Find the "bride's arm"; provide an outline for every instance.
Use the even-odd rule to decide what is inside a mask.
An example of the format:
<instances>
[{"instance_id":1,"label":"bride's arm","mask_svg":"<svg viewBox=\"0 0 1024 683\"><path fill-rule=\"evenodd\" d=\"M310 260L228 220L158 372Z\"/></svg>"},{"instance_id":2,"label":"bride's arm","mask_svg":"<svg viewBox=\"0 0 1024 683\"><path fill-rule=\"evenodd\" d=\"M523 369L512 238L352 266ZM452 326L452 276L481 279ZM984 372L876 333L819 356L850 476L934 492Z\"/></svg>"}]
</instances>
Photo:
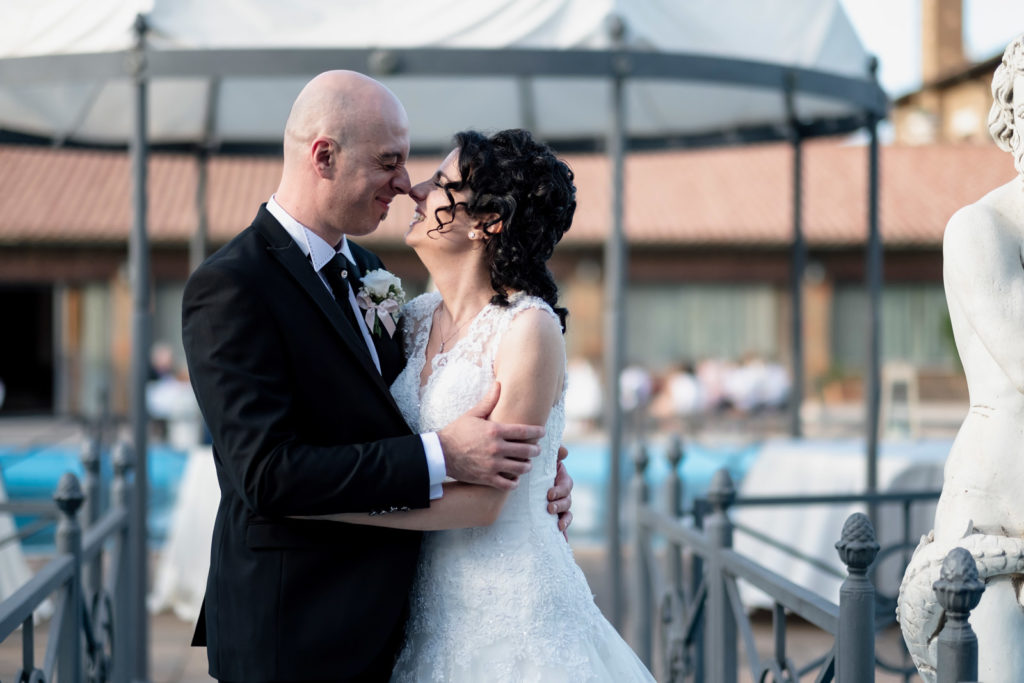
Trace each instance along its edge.
<instances>
[{"instance_id":1,"label":"bride's arm","mask_svg":"<svg viewBox=\"0 0 1024 683\"><path fill-rule=\"evenodd\" d=\"M564 347L559 324L548 314L538 309L528 309L516 316L501 340L494 362L495 375L501 386L500 397L489 418L499 422L544 425L564 382ZM429 508L374 515L359 513L336 514L317 518L357 524L416 530L438 530L491 525L497 518L509 492L490 487L454 482L445 484L443 497L432 501Z\"/></svg>"}]
</instances>

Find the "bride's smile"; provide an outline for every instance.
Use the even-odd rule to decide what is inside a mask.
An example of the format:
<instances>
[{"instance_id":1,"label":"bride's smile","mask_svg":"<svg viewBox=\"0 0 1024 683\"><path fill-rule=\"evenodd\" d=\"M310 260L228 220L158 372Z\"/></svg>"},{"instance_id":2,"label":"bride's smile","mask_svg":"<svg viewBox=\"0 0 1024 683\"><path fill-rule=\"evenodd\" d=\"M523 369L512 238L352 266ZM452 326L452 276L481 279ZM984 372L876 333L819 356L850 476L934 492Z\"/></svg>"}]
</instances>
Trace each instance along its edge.
<instances>
[{"instance_id":1,"label":"bride's smile","mask_svg":"<svg viewBox=\"0 0 1024 683\"><path fill-rule=\"evenodd\" d=\"M466 208L471 196L469 190L458 188L462 180L458 166L458 149L450 152L432 176L411 188L409 195L415 203L415 210L405 237L406 244L419 251L425 244L443 242L464 243L474 223L478 222L467 213Z\"/></svg>"}]
</instances>

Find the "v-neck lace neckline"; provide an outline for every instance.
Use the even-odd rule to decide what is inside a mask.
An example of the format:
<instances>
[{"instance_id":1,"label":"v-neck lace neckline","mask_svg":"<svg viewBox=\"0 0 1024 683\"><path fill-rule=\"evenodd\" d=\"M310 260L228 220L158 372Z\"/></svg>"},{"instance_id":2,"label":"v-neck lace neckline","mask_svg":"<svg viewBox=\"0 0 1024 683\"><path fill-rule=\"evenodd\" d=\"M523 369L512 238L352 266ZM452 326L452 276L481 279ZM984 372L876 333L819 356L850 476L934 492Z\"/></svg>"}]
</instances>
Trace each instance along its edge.
<instances>
[{"instance_id":1,"label":"v-neck lace neckline","mask_svg":"<svg viewBox=\"0 0 1024 683\"><path fill-rule=\"evenodd\" d=\"M432 306L424 322L422 350L420 350L421 364L419 375L419 382L418 393L421 400L432 379L437 373L439 368L444 367L465 342L472 337L479 322L484 315L494 304L488 302L477 312L469 322L464 334L455 341L447 350L439 351L429 360L429 374L423 379L423 372L428 366L427 353L435 315L443 302L439 294L436 303Z\"/></svg>"}]
</instances>

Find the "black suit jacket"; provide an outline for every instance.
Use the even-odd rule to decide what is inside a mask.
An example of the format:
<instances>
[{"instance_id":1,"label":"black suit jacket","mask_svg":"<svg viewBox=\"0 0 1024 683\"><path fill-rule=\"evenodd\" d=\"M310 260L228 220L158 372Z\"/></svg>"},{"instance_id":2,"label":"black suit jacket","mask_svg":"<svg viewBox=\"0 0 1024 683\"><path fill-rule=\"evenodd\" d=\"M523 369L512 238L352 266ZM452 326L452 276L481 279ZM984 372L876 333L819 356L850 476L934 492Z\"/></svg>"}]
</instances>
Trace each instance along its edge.
<instances>
[{"instance_id":1,"label":"black suit jacket","mask_svg":"<svg viewBox=\"0 0 1024 683\"><path fill-rule=\"evenodd\" d=\"M318 521L294 520L286 516L429 506L429 479L421 439L410 432L388 390L389 379L378 374L362 338L344 316L292 238L263 206L251 226L204 262L189 279L183 296L183 339L191 380L210 433L221 496L214 529L208 585L195 641L207 644L211 676L231 681L386 679L401 637L409 588L418 555L420 533ZM362 271L381 266L378 258L354 244L351 248Z\"/></svg>"}]
</instances>

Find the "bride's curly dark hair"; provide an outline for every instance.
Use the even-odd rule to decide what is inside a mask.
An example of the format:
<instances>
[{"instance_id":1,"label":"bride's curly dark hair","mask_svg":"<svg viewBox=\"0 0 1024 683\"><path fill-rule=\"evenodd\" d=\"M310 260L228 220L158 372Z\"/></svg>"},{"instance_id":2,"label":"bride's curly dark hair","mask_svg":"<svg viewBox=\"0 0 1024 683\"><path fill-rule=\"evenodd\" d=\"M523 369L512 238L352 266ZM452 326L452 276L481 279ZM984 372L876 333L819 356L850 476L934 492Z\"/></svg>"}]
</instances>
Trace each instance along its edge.
<instances>
[{"instance_id":1,"label":"bride's curly dark hair","mask_svg":"<svg viewBox=\"0 0 1024 683\"><path fill-rule=\"evenodd\" d=\"M507 307L506 291L518 290L540 298L549 304L559 317L564 333L567 309L557 306L558 289L546 264L555 246L570 227L576 206L574 173L546 144L536 141L528 131L511 128L488 137L476 131L461 131L454 136L461 180L441 184L451 205L434 213L441 230L446 223L439 218L442 212L454 217L457 206L462 206L470 216L497 216L482 223L481 228L486 235L485 250L491 284L496 293L490 302ZM456 202L451 192L469 189L471 197L468 202ZM500 221L502 229L496 232L490 229Z\"/></svg>"}]
</instances>

